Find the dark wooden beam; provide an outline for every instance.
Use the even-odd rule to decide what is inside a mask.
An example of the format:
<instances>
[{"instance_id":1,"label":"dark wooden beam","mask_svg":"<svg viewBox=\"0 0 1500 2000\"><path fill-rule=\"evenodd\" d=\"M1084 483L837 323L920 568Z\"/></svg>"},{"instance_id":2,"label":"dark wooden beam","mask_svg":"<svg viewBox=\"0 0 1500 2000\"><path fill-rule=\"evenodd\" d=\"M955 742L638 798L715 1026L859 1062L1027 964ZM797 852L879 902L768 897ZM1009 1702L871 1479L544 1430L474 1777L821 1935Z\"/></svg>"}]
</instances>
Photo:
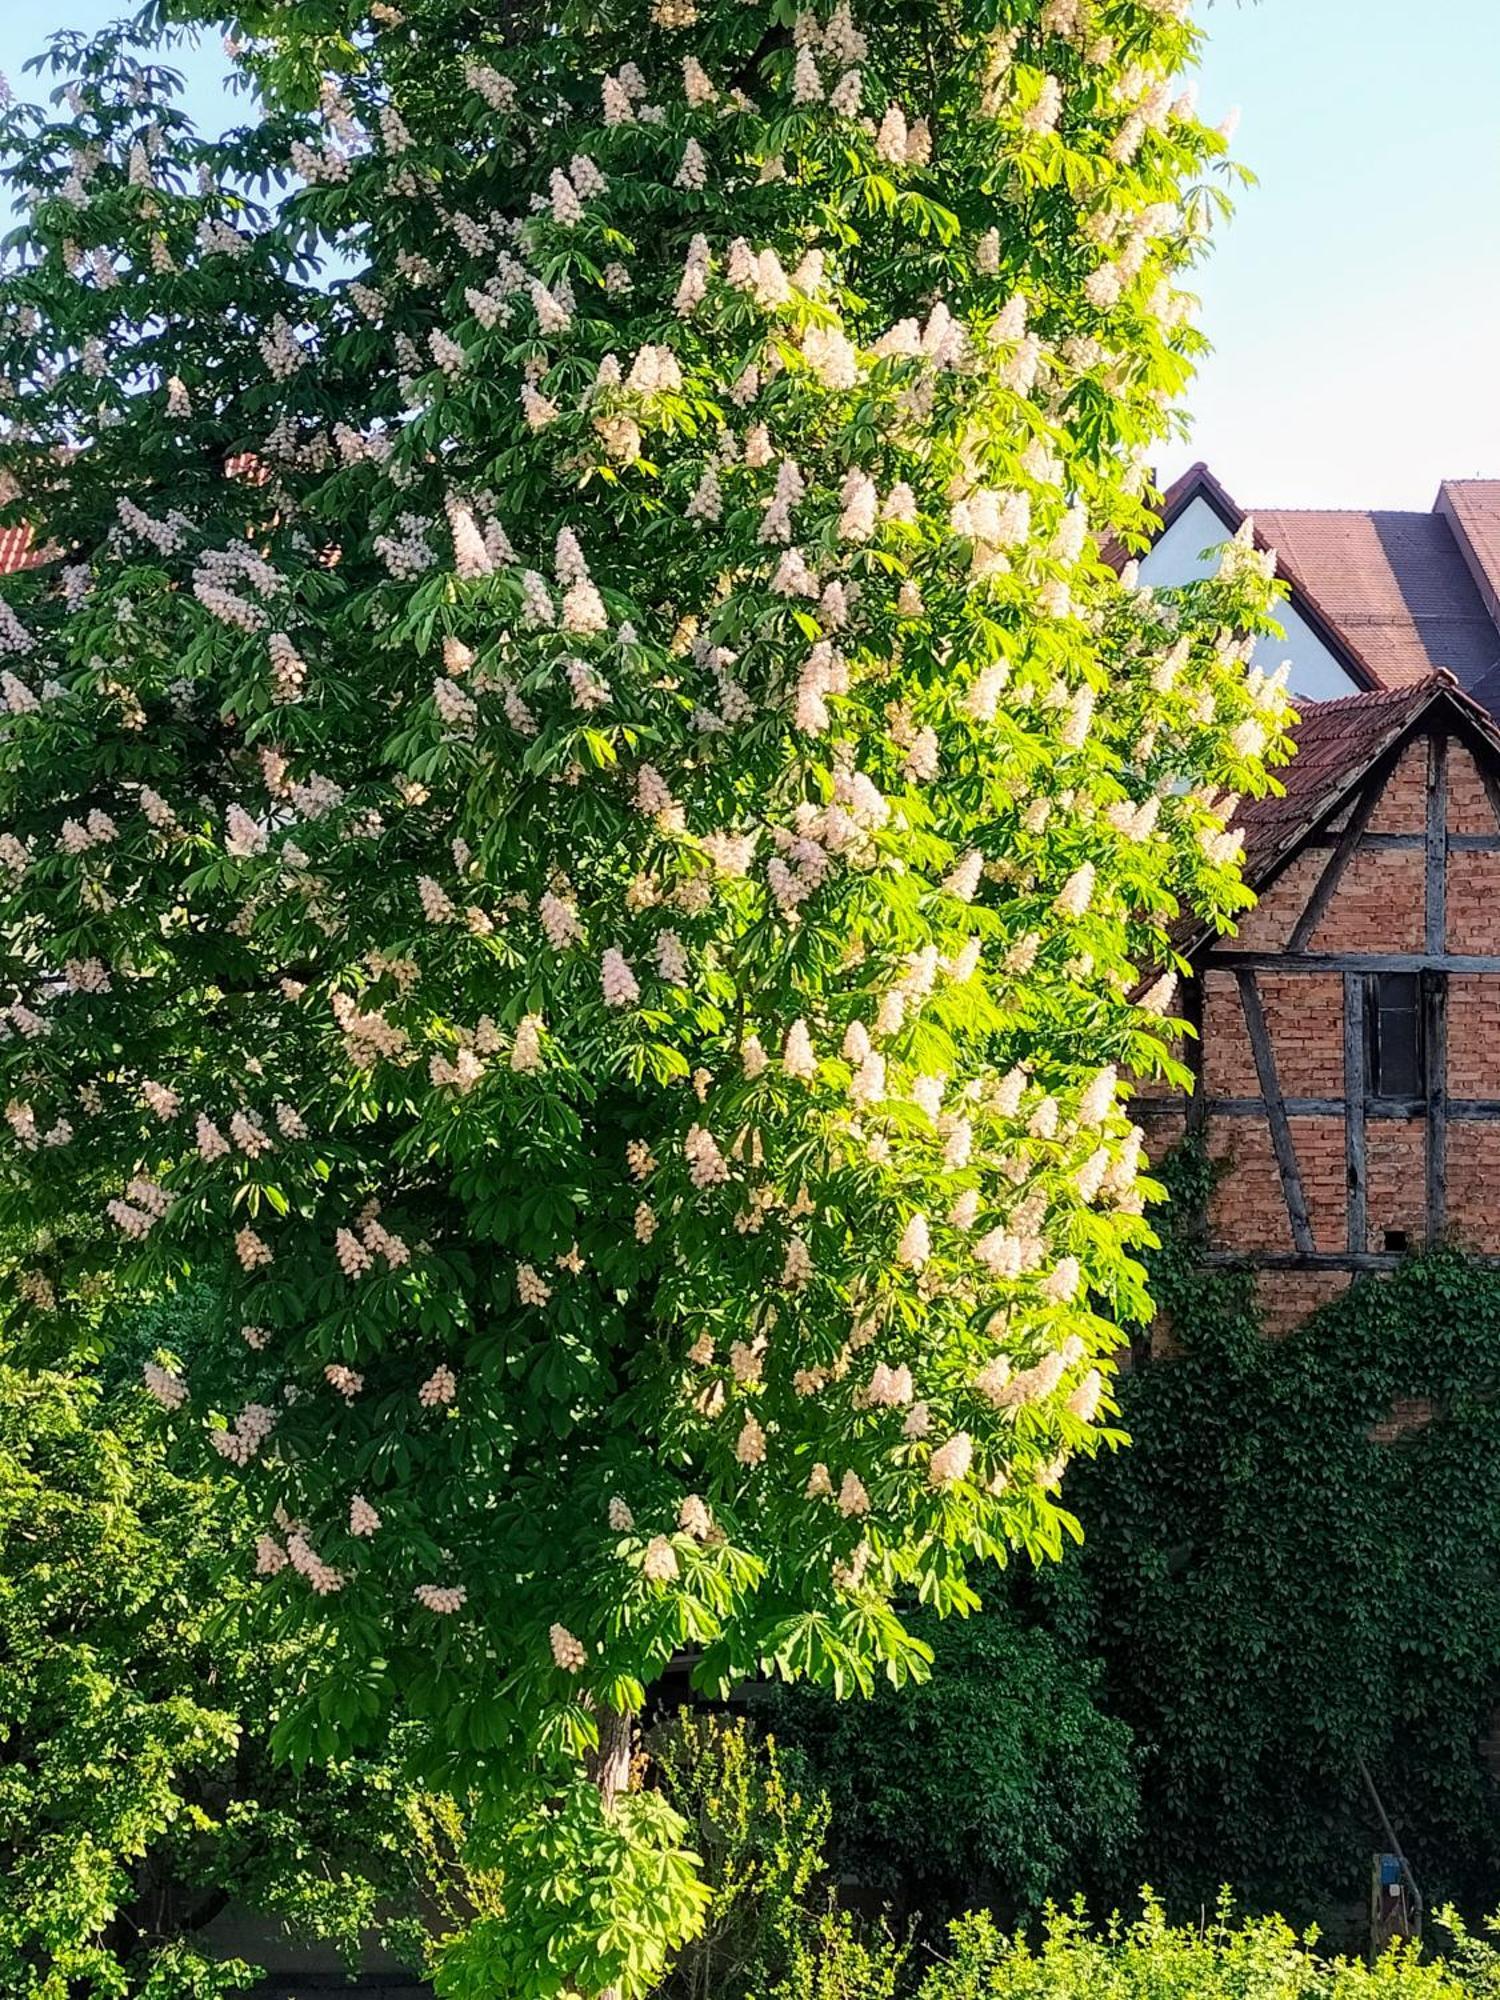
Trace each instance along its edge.
<instances>
[{"instance_id":1,"label":"dark wooden beam","mask_svg":"<svg viewBox=\"0 0 1500 2000\"><path fill-rule=\"evenodd\" d=\"M1375 833L1365 832L1360 835L1358 845L1363 850L1385 852L1420 850L1425 844L1425 835L1417 832L1395 832ZM1347 836L1347 828L1345 832L1320 834L1313 837L1308 843L1309 847L1336 849Z\"/></svg>"},{"instance_id":2,"label":"dark wooden beam","mask_svg":"<svg viewBox=\"0 0 1500 2000\"><path fill-rule=\"evenodd\" d=\"M1446 979L1440 971L1430 970L1422 976L1423 1038L1426 1102L1426 1231L1429 1242L1439 1241L1446 1228ZM1429 737L1425 840L1425 928L1428 953L1443 954L1447 945L1448 789L1447 766L1448 738L1440 728Z\"/></svg>"},{"instance_id":3,"label":"dark wooden beam","mask_svg":"<svg viewBox=\"0 0 1500 2000\"><path fill-rule=\"evenodd\" d=\"M1314 973L1354 971L1375 972L1420 972L1426 970L1460 973L1500 973L1500 955L1439 952L1328 953L1215 950L1209 953L1203 963L1211 970L1269 970Z\"/></svg>"},{"instance_id":4,"label":"dark wooden beam","mask_svg":"<svg viewBox=\"0 0 1500 2000\"><path fill-rule=\"evenodd\" d=\"M1322 1116L1343 1118L1345 1109L1343 1098L1282 1097L1283 1106L1289 1116ZM1206 1108L1209 1117L1266 1117L1266 1105L1261 1097L1244 1098L1209 1098Z\"/></svg>"},{"instance_id":5,"label":"dark wooden beam","mask_svg":"<svg viewBox=\"0 0 1500 2000\"><path fill-rule=\"evenodd\" d=\"M1190 1137L1201 1134L1205 1125L1206 1107L1205 1060L1206 1050L1203 1035L1203 992L1201 979L1195 976L1184 982L1180 1003L1181 1013L1192 1033L1187 1045L1187 1057L1192 1069L1192 1086L1186 1110L1185 1130Z\"/></svg>"},{"instance_id":6,"label":"dark wooden beam","mask_svg":"<svg viewBox=\"0 0 1500 2000\"><path fill-rule=\"evenodd\" d=\"M1358 847L1384 786L1385 774L1382 770L1378 778L1372 777L1360 794L1341 835L1288 939L1287 951L1296 953L1304 950L1325 914L1348 864Z\"/></svg>"},{"instance_id":7,"label":"dark wooden beam","mask_svg":"<svg viewBox=\"0 0 1500 2000\"><path fill-rule=\"evenodd\" d=\"M1447 981L1439 974L1427 974L1422 981L1423 1026L1426 1093L1426 1228L1429 1242L1438 1242L1445 1234L1447 1218L1446 1174L1448 1105L1446 1087L1447 1055L1446 1009Z\"/></svg>"},{"instance_id":8,"label":"dark wooden beam","mask_svg":"<svg viewBox=\"0 0 1500 2000\"><path fill-rule=\"evenodd\" d=\"M1360 837L1360 850L1382 852L1421 851L1426 847L1426 837L1424 832L1366 833ZM1500 852L1500 834L1450 833L1448 843L1450 851ZM1335 848L1344 836L1337 834L1319 834L1307 843L1312 848Z\"/></svg>"},{"instance_id":9,"label":"dark wooden beam","mask_svg":"<svg viewBox=\"0 0 1500 2000\"><path fill-rule=\"evenodd\" d=\"M1446 948L1447 767L1447 737L1440 731L1434 731L1429 740L1428 775L1426 801L1425 856L1425 943L1428 954L1442 954Z\"/></svg>"},{"instance_id":10,"label":"dark wooden beam","mask_svg":"<svg viewBox=\"0 0 1500 2000\"><path fill-rule=\"evenodd\" d=\"M1412 1122L1427 1117L1426 1098L1372 1098L1365 1100L1364 1111L1367 1122ZM1445 1104L1446 1124L1500 1122L1500 1100L1449 1099ZM1346 1099L1284 1096L1282 1102L1289 1117L1345 1117ZM1207 1098L1205 1106L1206 1117L1265 1117L1267 1107L1260 1097L1226 1098ZM1148 1104L1161 1100L1143 1100Z\"/></svg>"},{"instance_id":11,"label":"dark wooden beam","mask_svg":"<svg viewBox=\"0 0 1500 2000\"><path fill-rule=\"evenodd\" d=\"M1363 1272L1393 1271L1409 1260L1409 1252L1321 1253L1302 1255L1294 1253L1259 1251L1207 1251L1201 1261L1209 1266L1287 1271L1340 1271ZM1481 1267L1490 1268L1500 1267L1500 1254L1466 1252L1469 1261Z\"/></svg>"},{"instance_id":12,"label":"dark wooden beam","mask_svg":"<svg viewBox=\"0 0 1500 2000\"><path fill-rule=\"evenodd\" d=\"M1365 978L1361 973L1344 974L1344 1024L1343 1047L1345 1102L1345 1138L1347 1193L1347 1241L1349 1253L1362 1254L1367 1248L1366 1078L1365 1045Z\"/></svg>"},{"instance_id":13,"label":"dark wooden beam","mask_svg":"<svg viewBox=\"0 0 1500 2000\"><path fill-rule=\"evenodd\" d=\"M1255 973L1246 971L1237 974L1241 1003L1252 1048L1294 1242L1298 1253L1311 1254L1315 1248L1300 1174L1287 1116L1281 1095L1274 1054Z\"/></svg>"}]
</instances>

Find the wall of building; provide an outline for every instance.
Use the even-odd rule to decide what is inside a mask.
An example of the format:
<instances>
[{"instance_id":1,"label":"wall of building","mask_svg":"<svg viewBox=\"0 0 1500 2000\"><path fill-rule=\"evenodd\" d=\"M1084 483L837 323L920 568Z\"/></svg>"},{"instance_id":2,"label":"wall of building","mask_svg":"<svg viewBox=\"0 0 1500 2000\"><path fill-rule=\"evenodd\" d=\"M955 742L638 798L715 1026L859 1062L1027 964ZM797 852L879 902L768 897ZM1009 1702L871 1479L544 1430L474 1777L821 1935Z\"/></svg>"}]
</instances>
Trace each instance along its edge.
<instances>
[{"instance_id":1,"label":"wall of building","mask_svg":"<svg viewBox=\"0 0 1500 2000\"><path fill-rule=\"evenodd\" d=\"M1324 912L1292 963L1276 964L1337 846L1336 827L1295 858L1264 893L1233 939L1219 940L1201 974L1201 1125L1208 1152L1219 1168L1208 1220L1210 1253L1244 1258L1255 1266L1268 1331L1286 1331L1365 1269L1427 1241L1435 1211L1441 1236L1480 1253L1500 1255L1500 971L1451 969L1442 963L1448 954L1500 958L1500 849L1453 847L1455 837L1496 841L1500 824L1471 750L1454 738L1445 743L1445 895L1440 949L1428 952L1427 827L1431 745L1422 736L1401 752ZM1362 1036L1346 1055L1346 973L1363 985L1362 960L1400 952L1428 965L1445 989L1444 1019L1428 1043L1446 1038L1445 1059L1434 1072L1445 1103L1408 1107L1399 1115L1365 1098ZM1268 1105L1265 1052L1258 1063L1246 1009L1258 999L1295 1182L1291 1206L1285 1162L1277 1159L1275 1112ZM1158 1154L1183 1134L1185 1111L1158 1096L1147 1096L1138 1110L1149 1144ZM1438 1132L1437 1195L1429 1190L1429 1128ZM1292 1214L1298 1192L1307 1227L1300 1243Z\"/></svg>"},{"instance_id":2,"label":"wall of building","mask_svg":"<svg viewBox=\"0 0 1500 2000\"><path fill-rule=\"evenodd\" d=\"M1291 602L1282 605L1277 614L1286 634L1283 639L1262 638L1257 645L1254 661L1270 674L1286 659L1292 662L1290 684L1294 692L1308 700L1323 701L1359 691L1357 684ZM1192 500L1141 561L1141 579L1151 585L1176 586L1214 574L1218 565L1217 551L1230 536L1213 508L1201 496Z\"/></svg>"}]
</instances>

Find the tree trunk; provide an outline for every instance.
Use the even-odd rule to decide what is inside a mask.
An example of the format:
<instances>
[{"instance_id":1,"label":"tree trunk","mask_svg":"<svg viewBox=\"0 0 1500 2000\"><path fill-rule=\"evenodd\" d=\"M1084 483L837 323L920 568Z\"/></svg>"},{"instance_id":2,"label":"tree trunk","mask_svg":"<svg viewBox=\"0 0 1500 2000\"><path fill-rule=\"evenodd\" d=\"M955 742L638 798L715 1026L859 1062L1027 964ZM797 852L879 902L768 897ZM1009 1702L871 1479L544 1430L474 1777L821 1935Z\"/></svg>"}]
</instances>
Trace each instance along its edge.
<instances>
[{"instance_id":1,"label":"tree trunk","mask_svg":"<svg viewBox=\"0 0 1500 2000\"><path fill-rule=\"evenodd\" d=\"M633 1716L602 1708L597 1711L599 1747L590 1760L589 1774L600 1793L606 1812L611 1812L619 1795L628 1789L633 1738ZM610 1987L597 1996L597 2000L621 2000L619 1987Z\"/></svg>"},{"instance_id":2,"label":"tree trunk","mask_svg":"<svg viewBox=\"0 0 1500 2000\"><path fill-rule=\"evenodd\" d=\"M596 1711L599 1737L599 1747L590 1760L589 1775L600 1792L607 1813L612 1810L617 1796L628 1788L633 1737L633 1716L602 1708Z\"/></svg>"}]
</instances>

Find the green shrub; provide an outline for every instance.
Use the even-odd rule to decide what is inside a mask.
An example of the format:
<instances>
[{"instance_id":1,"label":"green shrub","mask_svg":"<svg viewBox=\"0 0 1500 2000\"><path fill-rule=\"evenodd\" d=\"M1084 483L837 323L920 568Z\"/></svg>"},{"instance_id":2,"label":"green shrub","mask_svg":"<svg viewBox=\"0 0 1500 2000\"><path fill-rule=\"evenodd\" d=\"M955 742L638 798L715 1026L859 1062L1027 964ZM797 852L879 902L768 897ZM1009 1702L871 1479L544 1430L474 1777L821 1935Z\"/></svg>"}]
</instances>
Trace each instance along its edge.
<instances>
[{"instance_id":1,"label":"green shrub","mask_svg":"<svg viewBox=\"0 0 1500 2000\"><path fill-rule=\"evenodd\" d=\"M817 1905L827 1903L825 1845L831 1813L821 1792L799 1790L784 1768L774 1739L760 1739L741 1721L684 1710L655 1731L647 1742L658 1783L687 1824L712 1897L703 1933L684 1949L663 1992L671 2000L731 2000L765 1991L792 1973L802 1954L802 1933Z\"/></svg>"},{"instance_id":2,"label":"green shrub","mask_svg":"<svg viewBox=\"0 0 1500 2000\"><path fill-rule=\"evenodd\" d=\"M1493 2000L1500 1991L1500 1954L1455 1924L1451 1957L1424 1961L1416 1946L1394 1949L1376 1964L1319 1955L1314 1935L1302 1938L1279 1916L1238 1921L1222 1897L1210 1922L1171 1926L1158 1900L1146 1890L1142 1915L1134 1923L1091 1927L1080 1905L1069 1911L1050 1910L1039 1942L1003 1932L987 1913L971 1914L952 1924L946 1946L916 1988L914 2000ZM831 1925L774 2000L893 2000L901 1961L878 1941L866 1948L847 1919Z\"/></svg>"},{"instance_id":3,"label":"green shrub","mask_svg":"<svg viewBox=\"0 0 1500 2000\"><path fill-rule=\"evenodd\" d=\"M265 1749L279 1690L296 1682L299 1645L237 1639L233 1618L248 1589L254 1537L239 1492L222 1481L180 1477L167 1463L167 1422L138 1387L140 1361L159 1337L189 1347L197 1335L191 1308L122 1337L124 1381L89 1364L19 1367L11 1345L0 1342L0 1989L6 2000L211 2000L248 1990L255 1968L214 1960L195 1933L230 1900L273 1914L301 1932L333 1939L352 1960L381 1902L411 1890L395 1757L302 1776L272 1766Z\"/></svg>"},{"instance_id":4,"label":"green shrub","mask_svg":"<svg viewBox=\"0 0 1500 2000\"><path fill-rule=\"evenodd\" d=\"M894 2000L905 1988L904 1975L911 1961L910 1949L879 1930L859 1925L848 1912L827 1911L815 1927L800 1934L786 1975L766 2000Z\"/></svg>"},{"instance_id":5,"label":"green shrub","mask_svg":"<svg viewBox=\"0 0 1500 2000\"><path fill-rule=\"evenodd\" d=\"M1040 1909L1047 1897L1115 1881L1132 1856L1137 1833L1138 1792L1129 1727L1101 1712L1096 1700L1097 1667L1056 1635L1027 1625L1003 1600L962 1622L916 1617L912 1625L935 1651L931 1680L899 1691L883 1684L865 1703L835 1703L815 1689L775 1690L766 1707L783 1748L796 1750L833 1805L829 1852L836 1871L914 1913L942 1920L981 1901L1016 1917Z\"/></svg>"},{"instance_id":6,"label":"green shrub","mask_svg":"<svg viewBox=\"0 0 1500 2000\"><path fill-rule=\"evenodd\" d=\"M1200 1926L1170 1926L1159 1903L1147 1892L1143 1915L1131 1925L1092 1928L1079 1910L1051 1913L1041 1942L1034 1949L1023 1938L1004 1936L984 1914L963 1918L952 1928L950 1958L923 1981L919 2000L1465 2000L1471 1990L1442 1962L1423 1963L1414 1949L1392 1952L1374 1968L1346 1959L1324 1960L1279 1917L1235 1921L1222 1900L1212 1921Z\"/></svg>"}]
</instances>

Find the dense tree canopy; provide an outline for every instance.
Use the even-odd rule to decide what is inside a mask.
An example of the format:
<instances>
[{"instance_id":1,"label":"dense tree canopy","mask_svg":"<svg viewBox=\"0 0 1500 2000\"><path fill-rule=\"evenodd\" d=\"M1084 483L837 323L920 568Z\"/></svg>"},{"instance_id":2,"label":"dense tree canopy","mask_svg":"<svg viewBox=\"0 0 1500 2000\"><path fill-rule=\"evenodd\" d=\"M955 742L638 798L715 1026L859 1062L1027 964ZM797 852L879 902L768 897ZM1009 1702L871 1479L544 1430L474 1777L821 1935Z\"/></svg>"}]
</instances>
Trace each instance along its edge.
<instances>
[{"instance_id":1,"label":"dense tree canopy","mask_svg":"<svg viewBox=\"0 0 1500 2000\"><path fill-rule=\"evenodd\" d=\"M427 1931L416 1921L426 1883L407 1811L399 1734L381 1757L296 1775L271 1760L266 1747L282 1691L295 1684L299 1638L270 1647L239 1624L255 1582L224 1577L225 1554L244 1534L246 1501L222 1478L184 1477L169 1466L169 1425L139 1392L139 1353L149 1353L152 1329L145 1323L101 1361L24 1368L0 1342L0 1970L6 2000L210 2000L251 1987L256 1968L223 1958L198 1933L232 1901L337 1942L352 1960L380 1911L421 1963Z\"/></svg>"},{"instance_id":2,"label":"dense tree canopy","mask_svg":"<svg viewBox=\"0 0 1500 2000\"><path fill-rule=\"evenodd\" d=\"M873 0L863 9L722 0L213 4L176 0L161 12L218 27L248 94L243 128L203 138L175 110L162 23L56 45L53 101L3 112L0 149L25 211L2 286L5 520L31 522L41 560L0 601L0 961L6 1217L27 1232L16 1309L40 1331L83 1299L205 1281L225 1300L218 1333L148 1375L253 1482L269 1618L321 1635L288 1746L315 1754L371 1738L398 1708L428 1718L439 1752L505 1789L545 1856L619 1838L658 1855L632 1887L612 1858L620 1926L607 1971L637 1976L629 1902L691 1901L649 1798L610 1820L562 1778L683 1647L709 1686L764 1668L853 1688L922 1669L898 1600L969 1608L972 1564L1061 1548L1063 1467L1099 1443L1115 1318L1142 1311L1143 1168L1120 1079L1171 1067L1172 923L1184 904L1221 921L1244 901L1229 816L1283 748L1284 694L1245 665L1270 587L1247 542L1213 579L1162 597L1100 558L1148 523L1149 472L1196 349L1181 277L1200 246L1224 149L1180 82L1196 38L1180 0ZM585 1975L569 1937L517 1949L538 1991Z\"/></svg>"}]
</instances>

